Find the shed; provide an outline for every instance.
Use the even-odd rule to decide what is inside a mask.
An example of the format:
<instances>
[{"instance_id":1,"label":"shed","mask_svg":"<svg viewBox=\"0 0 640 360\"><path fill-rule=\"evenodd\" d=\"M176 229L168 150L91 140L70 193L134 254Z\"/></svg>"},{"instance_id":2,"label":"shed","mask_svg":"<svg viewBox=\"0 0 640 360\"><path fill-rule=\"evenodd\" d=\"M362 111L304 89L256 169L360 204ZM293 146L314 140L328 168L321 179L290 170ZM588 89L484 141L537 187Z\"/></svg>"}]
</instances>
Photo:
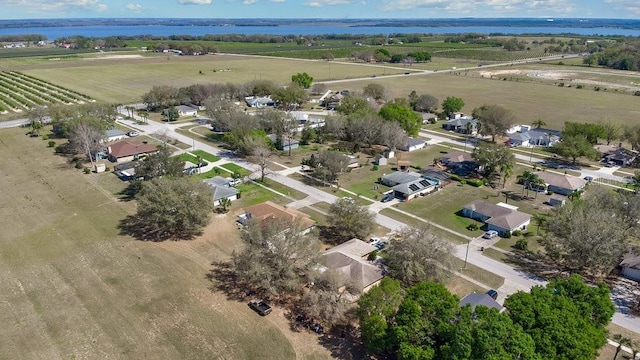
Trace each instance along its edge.
<instances>
[{"instance_id":1,"label":"shed","mask_svg":"<svg viewBox=\"0 0 640 360\"><path fill-rule=\"evenodd\" d=\"M380 166L384 166L388 164L388 159L385 157L381 155L376 155L376 156L374 159L373 164Z\"/></svg>"},{"instance_id":2,"label":"shed","mask_svg":"<svg viewBox=\"0 0 640 360\"><path fill-rule=\"evenodd\" d=\"M624 255L623 261L619 265L621 270L621 274L626 277L633 280L640 282L640 256L632 253L628 253Z\"/></svg>"}]
</instances>

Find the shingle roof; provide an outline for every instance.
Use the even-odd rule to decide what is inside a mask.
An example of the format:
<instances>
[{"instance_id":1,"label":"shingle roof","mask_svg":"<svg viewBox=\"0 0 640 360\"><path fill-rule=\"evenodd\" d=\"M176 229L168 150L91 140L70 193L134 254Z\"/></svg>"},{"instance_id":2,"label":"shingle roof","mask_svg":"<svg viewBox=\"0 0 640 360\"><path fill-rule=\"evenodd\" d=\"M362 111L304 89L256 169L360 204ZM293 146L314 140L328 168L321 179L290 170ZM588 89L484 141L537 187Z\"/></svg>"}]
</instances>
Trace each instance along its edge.
<instances>
[{"instance_id":1,"label":"shingle roof","mask_svg":"<svg viewBox=\"0 0 640 360\"><path fill-rule=\"evenodd\" d=\"M567 189L574 190L582 188L586 185L587 181L578 177L572 176L570 175L558 174L551 172L545 171L543 172L536 172L535 174L547 184L561 188Z\"/></svg>"},{"instance_id":2,"label":"shingle roof","mask_svg":"<svg viewBox=\"0 0 640 360\"><path fill-rule=\"evenodd\" d=\"M475 200L465 205L463 208L467 209L491 218L506 215L514 211L508 208L485 202L481 200Z\"/></svg>"},{"instance_id":3,"label":"shingle roof","mask_svg":"<svg viewBox=\"0 0 640 360\"><path fill-rule=\"evenodd\" d=\"M364 259L337 251L336 251L323 254L323 264L329 269L337 270L349 277L361 292L368 286L383 278L383 269L379 266L370 263Z\"/></svg>"},{"instance_id":4,"label":"shingle roof","mask_svg":"<svg viewBox=\"0 0 640 360\"><path fill-rule=\"evenodd\" d=\"M355 238L341 244L326 250L325 254L332 252L340 252L358 257L362 257L376 250L375 246L361 240Z\"/></svg>"},{"instance_id":5,"label":"shingle roof","mask_svg":"<svg viewBox=\"0 0 640 360\"><path fill-rule=\"evenodd\" d=\"M181 106L177 106L174 108L180 112L186 113L187 112L197 111L198 110L194 108L186 105L179 105Z\"/></svg>"},{"instance_id":6,"label":"shingle roof","mask_svg":"<svg viewBox=\"0 0 640 360\"><path fill-rule=\"evenodd\" d=\"M472 154L460 151L456 151L442 156L442 159L445 160L450 163L453 162L453 163L470 162L474 162L474 160L471 155Z\"/></svg>"},{"instance_id":7,"label":"shingle roof","mask_svg":"<svg viewBox=\"0 0 640 360\"><path fill-rule=\"evenodd\" d=\"M514 211L510 213L502 216L493 217L487 220L486 223L496 226L501 228L510 230L518 228L531 219L531 215L517 211Z\"/></svg>"},{"instance_id":8,"label":"shingle roof","mask_svg":"<svg viewBox=\"0 0 640 360\"><path fill-rule=\"evenodd\" d=\"M240 192L235 188L228 186L229 180L221 177L217 176L212 178L203 180L211 187L213 194L213 200L217 201L221 199L230 197L238 194Z\"/></svg>"},{"instance_id":9,"label":"shingle roof","mask_svg":"<svg viewBox=\"0 0 640 360\"><path fill-rule=\"evenodd\" d=\"M126 133L118 129L109 129L111 130L106 130L106 134L107 138L123 136L127 134Z\"/></svg>"},{"instance_id":10,"label":"shingle roof","mask_svg":"<svg viewBox=\"0 0 640 360\"><path fill-rule=\"evenodd\" d=\"M392 188L394 191L399 192L403 194L410 195L421 191L433 186L438 185L433 181L426 179L420 178L410 182L398 184Z\"/></svg>"},{"instance_id":11,"label":"shingle roof","mask_svg":"<svg viewBox=\"0 0 640 360\"><path fill-rule=\"evenodd\" d=\"M506 230L511 230L516 229L531 219L531 215L520 212L516 210L501 206L485 202L481 200L475 200L465 205L463 208L477 213L489 218L484 222Z\"/></svg>"},{"instance_id":12,"label":"shingle roof","mask_svg":"<svg viewBox=\"0 0 640 360\"><path fill-rule=\"evenodd\" d=\"M251 206L244 209L245 213L251 214L251 218L257 219L259 222L270 218L283 219L291 222L299 220L302 224L304 228L314 227L315 223L308 215L294 209L286 208L269 201L261 203Z\"/></svg>"},{"instance_id":13,"label":"shingle roof","mask_svg":"<svg viewBox=\"0 0 640 360\"><path fill-rule=\"evenodd\" d=\"M460 301L460 306L463 307L467 305L471 305L474 310L478 306L484 306L490 308L494 308L501 312L505 308L487 294L471 293L466 296Z\"/></svg>"},{"instance_id":14,"label":"shingle roof","mask_svg":"<svg viewBox=\"0 0 640 360\"><path fill-rule=\"evenodd\" d=\"M124 141L117 142L109 146L110 155L116 158L120 158L139 154L152 153L158 151L157 147L153 145L149 144L140 143L136 143L124 140Z\"/></svg>"},{"instance_id":15,"label":"shingle roof","mask_svg":"<svg viewBox=\"0 0 640 360\"><path fill-rule=\"evenodd\" d=\"M626 267L640 270L640 255L637 255L632 253L629 253L625 254L622 261L619 265L622 267Z\"/></svg>"},{"instance_id":16,"label":"shingle roof","mask_svg":"<svg viewBox=\"0 0 640 360\"><path fill-rule=\"evenodd\" d=\"M417 173L411 172L406 172L396 171L396 172L383 176L383 179L389 181L400 184L405 183L411 182L417 180L421 178L421 175Z\"/></svg>"}]
</instances>

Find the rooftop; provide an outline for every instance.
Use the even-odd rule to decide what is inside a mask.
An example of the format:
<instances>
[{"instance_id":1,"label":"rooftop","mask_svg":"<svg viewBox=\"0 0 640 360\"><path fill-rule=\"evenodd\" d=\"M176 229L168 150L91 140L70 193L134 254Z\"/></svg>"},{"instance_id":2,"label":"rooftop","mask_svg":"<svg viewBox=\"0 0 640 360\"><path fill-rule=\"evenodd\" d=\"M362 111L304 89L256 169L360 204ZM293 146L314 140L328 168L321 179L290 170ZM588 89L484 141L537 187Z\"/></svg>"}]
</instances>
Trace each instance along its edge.
<instances>
[{"instance_id":1,"label":"rooftop","mask_svg":"<svg viewBox=\"0 0 640 360\"><path fill-rule=\"evenodd\" d=\"M581 178L569 175L555 173L547 171L540 172L536 172L535 174L548 185L556 186L556 187L574 190L582 188L586 185L587 181Z\"/></svg>"},{"instance_id":2,"label":"rooftop","mask_svg":"<svg viewBox=\"0 0 640 360\"><path fill-rule=\"evenodd\" d=\"M474 311L477 306L483 306L496 309L501 312L505 308L490 296L486 294L475 293L471 293L466 296L460 301L460 306L463 307L470 304Z\"/></svg>"},{"instance_id":3,"label":"rooftop","mask_svg":"<svg viewBox=\"0 0 640 360\"><path fill-rule=\"evenodd\" d=\"M315 225L315 223L308 215L294 209L287 208L269 201L251 206L244 209L245 213L250 214L251 218L257 219L259 221L270 219L282 219L289 222L300 221L304 229L305 228L309 228Z\"/></svg>"},{"instance_id":4,"label":"rooftop","mask_svg":"<svg viewBox=\"0 0 640 360\"><path fill-rule=\"evenodd\" d=\"M158 151L157 147L153 145L149 144L141 143L136 143L125 140L114 143L109 146L109 154L116 158L120 158L135 155L141 154L152 153Z\"/></svg>"}]
</instances>

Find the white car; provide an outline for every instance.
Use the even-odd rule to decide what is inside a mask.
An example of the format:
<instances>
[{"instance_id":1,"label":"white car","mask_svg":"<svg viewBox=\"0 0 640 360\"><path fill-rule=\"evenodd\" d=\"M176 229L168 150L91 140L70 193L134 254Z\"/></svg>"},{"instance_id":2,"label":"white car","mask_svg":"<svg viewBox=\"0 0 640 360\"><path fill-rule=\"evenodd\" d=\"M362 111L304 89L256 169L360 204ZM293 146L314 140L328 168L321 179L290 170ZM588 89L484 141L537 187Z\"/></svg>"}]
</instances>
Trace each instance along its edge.
<instances>
[{"instance_id":1,"label":"white car","mask_svg":"<svg viewBox=\"0 0 640 360\"><path fill-rule=\"evenodd\" d=\"M126 134L130 137L136 137L140 135L141 134L137 131L130 131L130 132Z\"/></svg>"},{"instance_id":2,"label":"white car","mask_svg":"<svg viewBox=\"0 0 640 360\"><path fill-rule=\"evenodd\" d=\"M498 236L498 232L494 230L490 230L486 232L485 232L482 237L485 239L491 239Z\"/></svg>"},{"instance_id":3,"label":"white car","mask_svg":"<svg viewBox=\"0 0 640 360\"><path fill-rule=\"evenodd\" d=\"M373 236L369 241L369 244L374 245L372 246L376 246L379 242L380 244L381 239L377 237Z\"/></svg>"}]
</instances>

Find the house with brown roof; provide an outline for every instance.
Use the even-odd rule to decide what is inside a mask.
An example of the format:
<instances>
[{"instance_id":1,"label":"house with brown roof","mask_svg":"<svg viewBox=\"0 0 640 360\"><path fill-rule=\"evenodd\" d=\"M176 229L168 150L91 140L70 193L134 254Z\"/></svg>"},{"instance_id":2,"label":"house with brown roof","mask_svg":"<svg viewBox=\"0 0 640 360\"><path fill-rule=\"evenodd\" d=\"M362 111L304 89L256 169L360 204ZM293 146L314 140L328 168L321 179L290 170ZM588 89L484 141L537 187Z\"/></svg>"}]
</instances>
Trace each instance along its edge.
<instances>
[{"instance_id":1,"label":"house with brown roof","mask_svg":"<svg viewBox=\"0 0 640 360\"><path fill-rule=\"evenodd\" d=\"M525 230L530 223L531 219L531 215L517 211L517 207L510 206L505 204L492 204L479 200L475 200L465 205L462 209L462 215L485 223L488 230L495 230L502 236L517 230Z\"/></svg>"},{"instance_id":2,"label":"house with brown roof","mask_svg":"<svg viewBox=\"0 0 640 360\"><path fill-rule=\"evenodd\" d=\"M634 254L630 252L630 253L625 254L622 261L619 265L622 275L630 279L640 282L640 255Z\"/></svg>"},{"instance_id":3,"label":"house with brown roof","mask_svg":"<svg viewBox=\"0 0 640 360\"><path fill-rule=\"evenodd\" d=\"M261 203L245 208L242 213L238 216L238 222L243 225L248 225L250 221L254 220L260 222L278 219L290 222L299 222L302 229L302 233L306 234L314 228L316 223L306 214L294 209L284 207L269 201Z\"/></svg>"},{"instance_id":4,"label":"house with brown roof","mask_svg":"<svg viewBox=\"0 0 640 360\"><path fill-rule=\"evenodd\" d=\"M351 279L351 280L360 293L365 293L372 287L378 284L384 276L384 270L380 264L367 260L365 257L376 249L374 246L359 239L353 239L329 249L322 255L322 264L325 269L338 271Z\"/></svg>"},{"instance_id":5,"label":"house with brown roof","mask_svg":"<svg viewBox=\"0 0 640 360\"><path fill-rule=\"evenodd\" d=\"M157 147L153 145L145 143L138 143L125 140L114 143L108 146L108 157L110 161L115 162L125 162L132 161L138 159L142 155L154 153L158 151Z\"/></svg>"},{"instance_id":6,"label":"house with brown roof","mask_svg":"<svg viewBox=\"0 0 640 360\"><path fill-rule=\"evenodd\" d=\"M581 178L574 176L563 174L559 174L546 171L534 173L545 183L544 191L553 191L553 193L564 195L568 195L574 191L582 191L588 182Z\"/></svg>"}]
</instances>

